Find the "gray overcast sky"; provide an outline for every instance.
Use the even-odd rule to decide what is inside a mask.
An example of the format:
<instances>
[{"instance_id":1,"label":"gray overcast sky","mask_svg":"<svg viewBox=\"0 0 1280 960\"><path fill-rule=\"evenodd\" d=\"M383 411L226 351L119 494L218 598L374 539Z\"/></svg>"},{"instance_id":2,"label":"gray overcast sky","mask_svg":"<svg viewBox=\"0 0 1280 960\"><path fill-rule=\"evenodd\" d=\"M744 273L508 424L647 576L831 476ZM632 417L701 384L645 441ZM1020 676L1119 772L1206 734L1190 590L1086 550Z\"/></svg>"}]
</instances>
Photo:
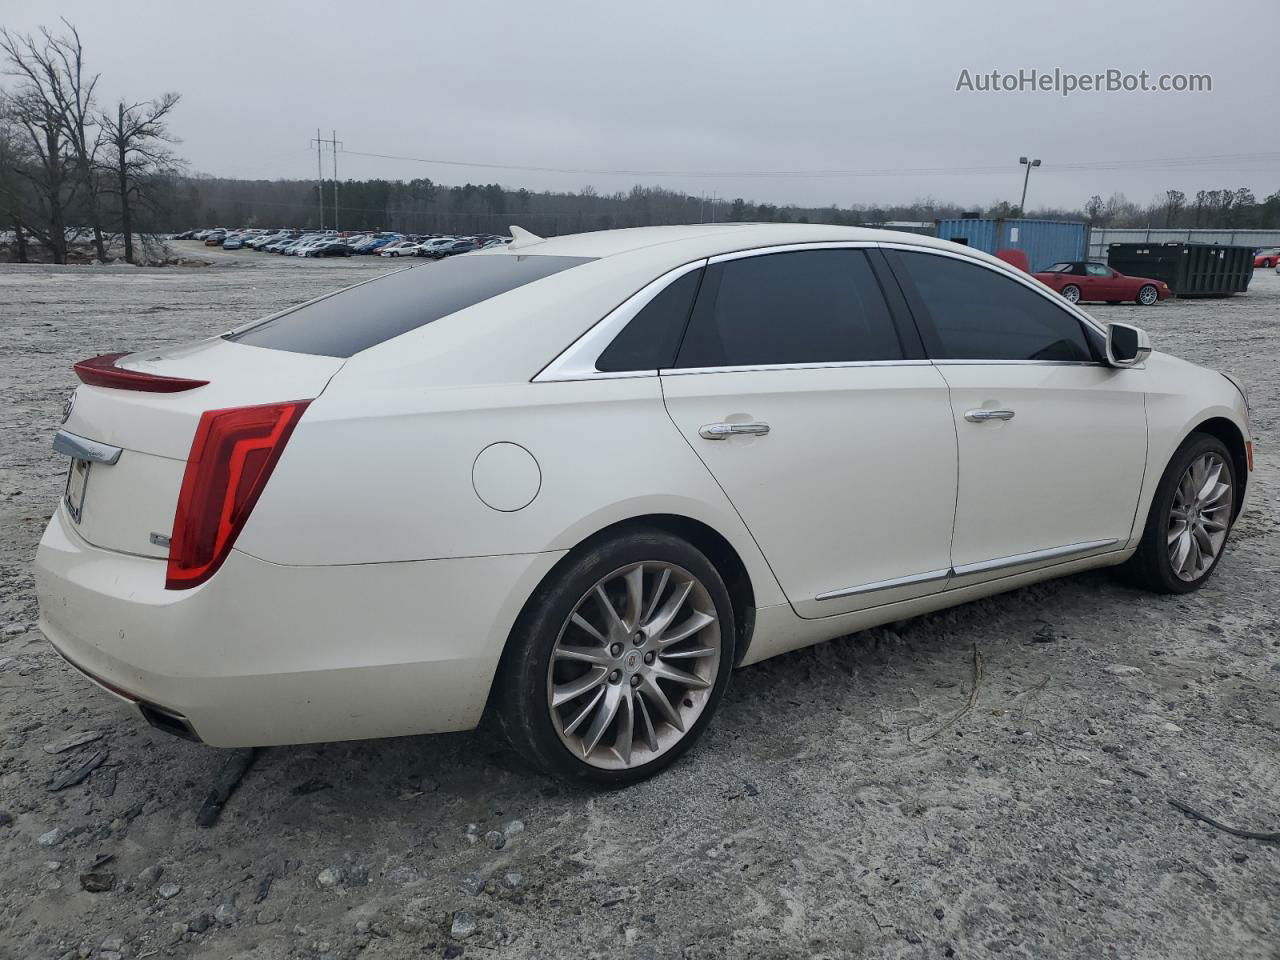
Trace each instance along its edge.
<instances>
[{"instance_id":1,"label":"gray overcast sky","mask_svg":"<svg viewBox=\"0 0 1280 960\"><path fill-rule=\"evenodd\" d=\"M780 179L668 177L490 170L339 155L342 177L430 178L443 183L496 182L535 189L624 189L636 182L778 203L888 203L929 195L973 205L1019 197L1021 153L1044 160L1033 176L1027 204L1081 205L1090 194L1120 191L1143 203L1164 188L1251 187L1260 197L1280 188L1279 62L1275 0L1033 3L819 2L570 2L566 0L360 0L303 2L220 0L214 4L0 0L0 24L25 32L64 16L79 27L90 64L102 74L101 98L148 98L172 89L184 97L172 124L193 171L244 177L307 177L315 174L315 154L307 145L317 126L336 131L349 151L561 168L700 171L893 170L1002 166L997 172ZM1057 68L1082 74L1114 68L1128 72L1211 74L1211 93L956 93L961 69L979 72ZM1231 160L1199 166L1069 170L1055 164L1265 153L1270 160Z\"/></svg>"}]
</instances>

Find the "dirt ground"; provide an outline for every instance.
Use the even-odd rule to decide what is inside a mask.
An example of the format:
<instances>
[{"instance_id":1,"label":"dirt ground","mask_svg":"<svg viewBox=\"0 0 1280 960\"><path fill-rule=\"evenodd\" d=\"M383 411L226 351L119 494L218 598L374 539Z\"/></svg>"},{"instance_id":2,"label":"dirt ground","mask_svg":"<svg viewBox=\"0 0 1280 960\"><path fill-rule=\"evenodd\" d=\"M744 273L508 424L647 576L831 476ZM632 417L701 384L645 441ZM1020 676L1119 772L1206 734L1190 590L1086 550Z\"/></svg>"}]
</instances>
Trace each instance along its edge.
<instances>
[{"instance_id":1,"label":"dirt ground","mask_svg":"<svg viewBox=\"0 0 1280 960\"><path fill-rule=\"evenodd\" d=\"M76 360L109 350L139 349L203 336L390 267L377 259L311 261L209 250L209 269L0 266L0 860L0 958L291 957L891 957L1280 958L1280 844L1235 837L1175 810L1177 800L1241 830L1280 832L1280 371L1280 276L1260 270L1249 293L1229 300L1088 308L1099 318L1140 322L1158 348L1238 374L1251 386L1257 454L1256 492L1213 581L1190 597L1136 593L1103 574L1076 576L819 646L739 671L705 740L669 772L632 790L592 794L536 776L487 733L263 750L213 829L194 821L228 754L171 738L128 718L59 660L39 634L29 561L63 484L65 461L49 449ZM50 781L104 751L107 758L81 783L53 792ZM944 727L971 694L975 648L983 665L973 710ZM84 731L101 737L53 755L45 747Z\"/></svg>"}]
</instances>

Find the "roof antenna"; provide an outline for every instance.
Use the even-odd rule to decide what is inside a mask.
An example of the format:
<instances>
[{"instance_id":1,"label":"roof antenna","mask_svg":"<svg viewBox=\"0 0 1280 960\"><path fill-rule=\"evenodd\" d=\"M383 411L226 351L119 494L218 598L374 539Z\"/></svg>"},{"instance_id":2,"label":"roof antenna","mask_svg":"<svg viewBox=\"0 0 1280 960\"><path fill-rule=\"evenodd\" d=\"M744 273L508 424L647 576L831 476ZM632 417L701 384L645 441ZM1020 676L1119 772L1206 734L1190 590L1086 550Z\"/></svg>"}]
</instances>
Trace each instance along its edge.
<instances>
[{"instance_id":1,"label":"roof antenna","mask_svg":"<svg viewBox=\"0 0 1280 960\"><path fill-rule=\"evenodd\" d=\"M510 225L509 229L513 239L511 243L507 246L512 249L520 248L541 242L545 239L515 225Z\"/></svg>"}]
</instances>

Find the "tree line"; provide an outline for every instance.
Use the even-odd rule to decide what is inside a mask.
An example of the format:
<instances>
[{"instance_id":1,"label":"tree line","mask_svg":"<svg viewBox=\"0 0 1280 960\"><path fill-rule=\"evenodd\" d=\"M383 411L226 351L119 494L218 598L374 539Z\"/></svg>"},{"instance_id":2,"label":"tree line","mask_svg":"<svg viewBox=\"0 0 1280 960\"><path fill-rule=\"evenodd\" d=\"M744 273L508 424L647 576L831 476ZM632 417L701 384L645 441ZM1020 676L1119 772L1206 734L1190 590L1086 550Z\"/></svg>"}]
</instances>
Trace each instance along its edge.
<instances>
[{"instance_id":1,"label":"tree line","mask_svg":"<svg viewBox=\"0 0 1280 960\"><path fill-rule=\"evenodd\" d=\"M977 210L927 196L905 204L810 207L753 202L742 198L714 200L656 186L635 186L628 190L603 195L589 186L575 192L534 192L491 184L440 185L428 179L399 180L243 180L209 177L188 177L175 180L168 224L173 230L201 226L294 226L307 229L388 230L412 233L501 233L512 222L543 236L622 227L723 221L828 223L838 225L877 225L903 221L920 223L972 214L989 217L1021 217L1017 205L998 200ZM1146 204L1134 203L1118 192L1106 200L1094 195L1081 208L1038 208L1027 214L1040 219L1082 220L1101 227L1280 229L1280 190L1259 201L1248 187L1235 189L1202 190L1190 197L1178 190L1163 191Z\"/></svg>"},{"instance_id":2,"label":"tree line","mask_svg":"<svg viewBox=\"0 0 1280 960\"><path fill-rule=\"evenodd\" d=\"M168 92L153 100L119 101L103 108L96 97L99 75L87 70L79 32L64 19L65 32L55 33L44 27L35 35L22 35L0 28L0 63L10 83L0 90L0 223L12 232L15 259L26 262L30 240L44 247L53 263L66 263L71 243L87 234L97 259L106 260L115 237L119 236L127 262L136 262L135 236L154 230L166 213L167 197L181 164L168 146L175 142L165 123L181 98Z\"/></svg>"}]
</instances>

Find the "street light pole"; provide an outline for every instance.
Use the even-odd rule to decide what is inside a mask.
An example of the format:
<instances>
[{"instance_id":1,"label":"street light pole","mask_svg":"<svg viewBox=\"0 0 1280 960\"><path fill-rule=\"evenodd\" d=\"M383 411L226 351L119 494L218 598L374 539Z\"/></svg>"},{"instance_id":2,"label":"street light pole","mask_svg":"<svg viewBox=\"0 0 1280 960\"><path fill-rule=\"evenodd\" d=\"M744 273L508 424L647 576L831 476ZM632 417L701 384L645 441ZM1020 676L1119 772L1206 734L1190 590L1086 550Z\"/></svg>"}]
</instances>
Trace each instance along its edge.
<instances>
[{"instance_id":1,"label":"street light pole","mask_svg":"<svg viewBox=\"0 0 1280 960\"><path fill-rule=\"evenodd\" d=\"M1019 212L1022 217L1026 217L1025 203L1029 178L1032 167L1037 167L1041 165L1041 159L1029 159L1025 155L1019 158L1019 164L1025 165L1026 169L1024 176L1024 183L1021 200L1019 207Z\"/></svg>"}]
</instances>

